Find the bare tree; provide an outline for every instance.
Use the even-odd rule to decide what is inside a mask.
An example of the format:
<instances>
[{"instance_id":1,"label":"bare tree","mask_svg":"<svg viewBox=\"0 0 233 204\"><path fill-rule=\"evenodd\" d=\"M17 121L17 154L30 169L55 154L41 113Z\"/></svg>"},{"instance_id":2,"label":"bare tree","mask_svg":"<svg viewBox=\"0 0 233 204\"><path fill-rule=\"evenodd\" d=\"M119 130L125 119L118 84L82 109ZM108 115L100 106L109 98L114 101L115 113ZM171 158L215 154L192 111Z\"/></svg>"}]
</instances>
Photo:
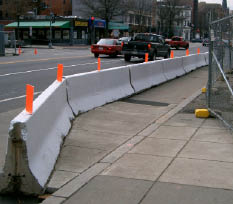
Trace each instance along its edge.
<instances>
[{"instance_id":1,"label":"bare tree","mask_svg":"<svg viewBox=\"0 0 233 204\"><path fill-rule=\"evenodd\" d=\"M135 19L136 23L138 26L138 32L145 32L146 26L146 18L152 18L152 13L155 6L154 5L156 2L153 0L129 0L130 9L135 15Z\"/></svg>"},{"instance_id":2,"label":"bare tree","mask_svg":"<svg viewBox=\"0 0 233 204\"><path fill-rule=\"evenodd\" d=\"M106 30L108 30L108 24L114 17L119 16L123 16L126 11L128 7L127 6L127 1L125 0L118 0L116 3L116 0L80 0L80 3L84 5L83 9L82 7L82 12L86 13L86 15L91 16L97 17L105 20L106 22Z\"/></svg>"},{"instance_id":3,"label":"bare tree","mask_svg":"<svg viewBox=\"0 0 233 204\"><path fill-rule=\"evenodd\" d=\"M7 14L10 18L15 19L19 18L19 16L23 16L28 15L28 12L32 12L34 8L39 8L41 4L41 1L39 0L35 2L34 2L31 0L6 0L4 1L8 3L4 3L3 5L3 9Z\"/></svg>"},{"instance_id":4,"label":"bare tree","mask_svg":"<svg viewBox=\"0 0 233 204\"><path fill-rule=\"evenodd\" d=\"M184 17L180 16L181 6L180 0L163 0L157 3L158 15L158 16L160 20L160 27L159 32L165 35L167 35L167 37L172 37L174 34L174 22L178 22L183 20L183 18Z\"/></svg>"}]
</instances>

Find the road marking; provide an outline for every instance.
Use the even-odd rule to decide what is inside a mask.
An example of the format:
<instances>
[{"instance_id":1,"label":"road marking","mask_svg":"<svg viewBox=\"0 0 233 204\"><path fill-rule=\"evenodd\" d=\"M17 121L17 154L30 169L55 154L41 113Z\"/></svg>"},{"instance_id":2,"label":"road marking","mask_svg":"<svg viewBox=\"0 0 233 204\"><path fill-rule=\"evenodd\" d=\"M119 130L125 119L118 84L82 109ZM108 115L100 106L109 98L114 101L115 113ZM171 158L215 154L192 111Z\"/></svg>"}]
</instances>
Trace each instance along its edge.
<instances>
[{"instance_id":1,"label":"road marking","mask_svg":"<svg viewBox=\"0 0 233 204\"><path fill-rule=\"evenodd\" d=\"M78 58L82 58L91 56L93 55L87 55L83 56L72 56L68 57L50 58L40 59L26 60L28 61L22 60L17 61L5 62L1 62L0 64L12 64L26 62L32 62L47 61L51 60L64 59Z\"/></svg>"},{"instance_id":2,"label":"road marking","mask_svg":"<svg viewBox=\"0 0 233 204\"><path fill-rule=\"evenodd\" d=\"M14 75L25 74L34 72L45 71L57 69L57 67L50 67L52 68L40 69L36 70L32 70L21 72L17 72L9 73L1 75L0 76L1 77L9 76ZM93 63L78 64L74 65L70 65L64 66L64 68L68 68L72 67L81 66L90 65L97 64L97 62L91 62ZM108 60L110 61L102 61L107 64L108 63L112 63L114 61L118 61L116 60L110 60L112 61Z\"/></svg>"},{"instance_id":3,"label":"road marking","mask_svg":"<svg viewBox=\"0 0 233 204\"><path fill-rule=\"evenodd\" d=\"M25 95L21 95L23 96L19 96L17 97L11 98L0 100L0 103L6 102L17 99L25 98L27 96ZM43 92L36 92L35 91L34 96L39 94Z\"/></svg>"}]
</instances>

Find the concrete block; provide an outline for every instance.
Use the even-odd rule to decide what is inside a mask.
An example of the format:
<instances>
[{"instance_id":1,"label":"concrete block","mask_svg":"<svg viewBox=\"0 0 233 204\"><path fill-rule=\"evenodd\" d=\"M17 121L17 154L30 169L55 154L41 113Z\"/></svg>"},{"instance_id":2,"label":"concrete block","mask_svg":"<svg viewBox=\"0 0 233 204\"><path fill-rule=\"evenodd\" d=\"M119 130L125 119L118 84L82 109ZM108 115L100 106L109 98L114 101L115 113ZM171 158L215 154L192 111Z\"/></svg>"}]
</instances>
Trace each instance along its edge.
<instances>
[{"instance_id":1,"label":"concrete block","mask_svg":"<svg viewBox=\"0 0 233 204\"><path fill-rule=\"evenodd\" d=\"M68 86L68 99L73 111L77 116L79 112L85 112L94 108L98 107L107 103L112 102L124 97L129 96L135 92L131 86L130 82L129 67L118 67L120 68L115 68L104 70L85 73L69 76L66 77Z\"/></svg>"},{"instance_id":2,"label":"concrete block","mask_svg":"<svg viewBox=\"0 0 233 204\"><path fill-rule=\"evenodd\" d=\"M185 185L175 184L169 183L165 183L157 182L152 188L146 196L141 203L142 204L197 204L228 204L232 202L233 198L233 192L229 190L221 189L208 188L204 187Z\"/></svg>"},{"instance_id":3,"label":"concrete block","mask_svg":"<svg viewBox=\"0 0 233 204\"><path fill-rule=\"evenodd\" d=\"M34 102L34 107L33 114L29 115L25 110L22 112L15 118L11 122L9 132L10 137L9 137L7 157L4 169L4 173L13 175L17 168L17 175L25 175L18 178L19 185L18 190L24 193L33 194L39 194L44 188L53 169L60 151L60 148L64 138L68 133L68 132L71 127L71 121L74 117L71 109L67 102L66 84L64 80L62 83L56 81L46 89ZM11 191L12 186L8 186L7 191ZM15 155L14 151L18 151L18 155Z\"/></svg>"},{"instance_id":4,"label":"concrete block","mask_svg":"<svg viewBox=\"0 0 233 204\"><path fill-rule=\"evenodd\" d=\"M203 160L192 159L182 158L176 158L173 162L160 178L159 181L163 182L167 182L181 184L210 187L211 188L216 188L233 189L233 179L231 179L233 176L233 163Z\"/></svg>"},{"instance_id":5,"label":"concrete block","mask_svg":"<svg viewBox=\"0 0 233 204\"><path fill-rule=\"evenodd\" d=\"M103 172L102 175L114 176L126 178L131 178L138 179L155 181L165 169L168 165L171 162L172 158L166 157L161 157L149 155L135 154L125 154L125 155L112 165Z\"/></svg>"},{"instance_id":6,"label":"concrete block","mask_svg":"<svg viewBox=\"0 0 233 204\"><path fill-rule=\"evenodd\" d=\"M186 141L181 140L177 140L159 139L151 138L147 138L144 140L130 151L129 153L142 154L147 154L157 156L159 156L174 157L182 148L186 142Z\"/></svg>"},{"instance_id":7,"label":"concrete block","mask_svg":"<svg viewBox=\"0 0 233 204\"><path fill-rule=\"evenodd\" d=\"M140 64L132 65L131 64L130 69L131 83L135 90L135 92L139 92L143 90L162 83L166 81L166 79L163 73L163 69L164 63L163 65L162 61L155 61L153 62L149 62Z\"/></svg>"},{"instance_id":8,"label":"concrete block","mask_svg":"<svg viewBox=\"0 0 233 204\"><path fill-rule=\"evenodd\" d=\"M97 176L81 189L70 198L66 203L73 204L78 204L76 203L85 204L133 204L140 203L140 201L150 188L152 185L152 181L147 181L123 178L107 176Z\"/></svg>"},{"instance_id":9,"label":"concrete block","mask_svg":"<svg viewBox=\"0 0 233 204\"><path fill-rule=\"evenodd\" d=\"M163 63L163 72L167 80L170 80L176 78L176 77L181 76L185 74L185 70L183 68L183 62L182 57L176 57L178 58L171 59L167 59L162 61Z\"/></svg>"}]
</instances>

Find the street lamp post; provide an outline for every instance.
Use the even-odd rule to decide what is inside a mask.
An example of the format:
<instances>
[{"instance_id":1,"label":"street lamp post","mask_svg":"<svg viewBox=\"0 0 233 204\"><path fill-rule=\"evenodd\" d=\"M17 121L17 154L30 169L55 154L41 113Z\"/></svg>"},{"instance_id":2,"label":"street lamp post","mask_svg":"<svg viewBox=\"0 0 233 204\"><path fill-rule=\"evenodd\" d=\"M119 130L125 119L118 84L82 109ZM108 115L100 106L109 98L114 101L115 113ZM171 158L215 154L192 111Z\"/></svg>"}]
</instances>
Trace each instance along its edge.
<instances>
[{"instance_id":1,"label":"street lamp post","mask_svg":"<svg viewBox=\"0 0 233 204\"><path fill-rule=\"evenodd\" d=\"M50 37L49 41L49 45L48 45L51 50L52 48L52 23L53 13L50 13L50 35L49 39Z\"/></svg>"}]
</instances>

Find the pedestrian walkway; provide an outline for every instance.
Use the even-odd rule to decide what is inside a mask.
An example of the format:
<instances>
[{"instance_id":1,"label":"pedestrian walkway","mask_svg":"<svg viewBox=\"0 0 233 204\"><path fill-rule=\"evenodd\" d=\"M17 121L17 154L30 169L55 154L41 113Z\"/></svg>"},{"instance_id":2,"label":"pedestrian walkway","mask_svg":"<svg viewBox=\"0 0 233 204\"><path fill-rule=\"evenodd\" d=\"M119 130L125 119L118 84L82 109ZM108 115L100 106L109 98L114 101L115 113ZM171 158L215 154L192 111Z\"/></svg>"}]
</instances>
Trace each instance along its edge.
<instances>
[{"instance_id":1,"label":"pedestrian walkway","mask_svg":"<svg viewBox=\"0 0 233 204\"><path fill-rule=\"evenodd\" d=\"M204 119L196 118L190 109L195 108L195 104L201 105L200 100L195 103L195 97L200 94L200 89L205 86L207 77L207 69L203 68L185 76L126 99L100 107L81 115L74 121L72 129L66 139L47 190L54 193L42 203L89 204L120 204L135 204L139 203L148 204L176 204L227 204L232 203L233 197L233 144L233 138L230 132L217 120L213 118Z\"/></svg>"}]
</instances>

